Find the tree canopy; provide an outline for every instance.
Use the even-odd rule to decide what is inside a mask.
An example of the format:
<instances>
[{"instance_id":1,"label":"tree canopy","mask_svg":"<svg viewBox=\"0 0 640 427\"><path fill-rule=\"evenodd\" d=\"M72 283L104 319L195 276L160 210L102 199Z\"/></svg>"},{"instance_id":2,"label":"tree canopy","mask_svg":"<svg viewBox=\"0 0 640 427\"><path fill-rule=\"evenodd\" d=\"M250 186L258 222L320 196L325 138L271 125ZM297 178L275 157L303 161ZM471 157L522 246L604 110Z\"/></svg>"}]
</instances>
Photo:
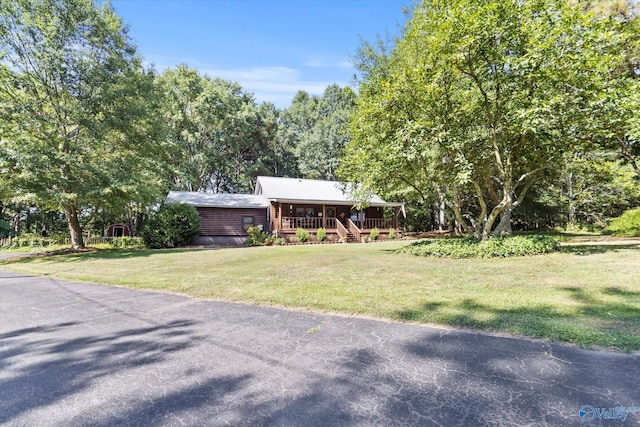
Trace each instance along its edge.
<instances>
[{"instance_id":1,"label":"tree canopy","mask_svg":"<svg viewBox=\"0 0 640 427\"><path fill-rule=\"evenodd\" d=\"M512 211L522 203L531 187L558 171L564 154L585 141L585 130L602 132L604 121L593 119L600 114L599 101L606 97L607 86L603 83L611 80L620 66L626 32L560 0L521 1L425 0L417 7L402 36L388 54L372 55L372 49L366 49L360 65L364 72L357 108L352 118L351 137L341 171L343 176L383 191L394 187L421 194L434 194L451 209L460 225L467 230L473 229L483 238L509 230ZM615 101L627 106L629 92L620 91L614 97Z\"/></svg>"},{"instance_id":2,"label":"tree canopy","mask_svg":"<svg viewBox=\"0 0 640 427\"><path fill-rule=\"evenodd\" d=\"M158 152L159 126L154 109L157 104L153 89L153 76L146 74L121 22L107 3L95 8L92 2L65 0L2 1L0 9L0 162L3 178L0 184L1 197L6 200L28 200L42 207L59 208L65 211L74 247L83 247L82 231L78 219L81 210L89 204L125 203L148 200L155 195L160 184L154 153Z\"/></svg>"}]
</instances>

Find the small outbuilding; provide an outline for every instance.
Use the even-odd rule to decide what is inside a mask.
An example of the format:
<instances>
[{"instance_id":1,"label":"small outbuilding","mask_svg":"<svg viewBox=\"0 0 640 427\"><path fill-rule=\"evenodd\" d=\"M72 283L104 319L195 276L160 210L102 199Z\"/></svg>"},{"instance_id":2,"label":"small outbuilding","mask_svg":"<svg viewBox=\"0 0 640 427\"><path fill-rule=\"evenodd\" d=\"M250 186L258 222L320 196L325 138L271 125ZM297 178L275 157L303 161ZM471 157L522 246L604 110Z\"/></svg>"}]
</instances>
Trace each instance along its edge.
<instances>
[{"instance_id":1,"label":"small outbuilding","mask_svg":"<svg viewBox=\"0 0 640 427\"><path fill-rule=\"evenodd\" d=\"M107 230L107 237L112 237L110 238L119 237L129 237L131 234L130 230L128 226L123 224L111 224Z\"/></svg>"}]
</instances>

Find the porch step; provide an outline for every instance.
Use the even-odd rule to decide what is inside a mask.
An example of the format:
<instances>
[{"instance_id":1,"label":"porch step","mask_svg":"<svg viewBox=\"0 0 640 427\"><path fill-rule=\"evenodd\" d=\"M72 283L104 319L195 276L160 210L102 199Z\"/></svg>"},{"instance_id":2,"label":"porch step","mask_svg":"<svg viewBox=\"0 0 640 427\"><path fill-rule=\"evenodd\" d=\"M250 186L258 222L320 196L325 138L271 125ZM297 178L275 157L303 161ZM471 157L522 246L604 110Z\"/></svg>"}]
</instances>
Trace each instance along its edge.
<instances>
[{"instance_id":1,"label":"porch step","mask_svg":"<svg viewBox=\"0 0 640 427\"><path fill-rule=\"evenodd\" d=\"M359 242L355 236L352 232L348 230L347 233L347 243L359 243Z\"/></svg>"}]
</instances>

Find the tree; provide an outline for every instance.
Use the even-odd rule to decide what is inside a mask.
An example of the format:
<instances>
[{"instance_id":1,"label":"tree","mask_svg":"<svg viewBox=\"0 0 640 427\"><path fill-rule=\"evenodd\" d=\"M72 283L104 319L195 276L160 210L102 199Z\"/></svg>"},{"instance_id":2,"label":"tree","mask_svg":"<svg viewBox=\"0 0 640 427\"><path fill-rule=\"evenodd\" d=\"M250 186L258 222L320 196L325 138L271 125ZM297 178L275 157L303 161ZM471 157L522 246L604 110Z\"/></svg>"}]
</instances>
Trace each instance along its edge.
<instances>
[{"instance_id":1,"label":"tree","mask_svg":"<svg viewBox=\"0 0 640 427\"><path fill-rule=\"evenodd\" d=\"M370 53L364 66L367 77L360 86L360 98L352 124L352 136L341 171L344 176L377 188L397 185L424 194L434 193L453 213L460 226L468 231L474 229L479 238L510 231L511 212L521 205L531 187L543 176L556 173L563 157L580 139L580 126L595 114L595 100L603 94L596 82L609 76L617 64L614 52L619 46L619 35L561 0L521 1L427 0L417 7L401 38L387 56L372 61Z\"/></svg>"},{"instance_id":2,"label":"tree","mask_svg":"<svg viewBox=\"0 0 640 427\"><path fill-rule=\"evenodd\" d=\"M350 138L349 131L349 122L355 105L356 95L350 87L341 88L334 84L326 88L322 97L317 104L316 120L312 128L301 137L297 147L298 159L298 166L301 174L311 178L335 180L338 167L346 145Z\"/></svg>"},{"instance_id":3,"label":"tree","mask_svg":"<svg viewBox=\"0 0 640 427\"><path fill-rule=\"evenodd\" d=\"M586 2L584 7L595 12L599 25L615 33L618 38L618 49L609 52L617 62L617 67L611 69L611 73L597 81L603 96L595 101L596 115L585 126L588 143L598 143L606 149L617 149L626 163L633 168L638 178L640 178L640 112L640 36L639 3L626 0L610 0L597 2Z\"/></svg>"},{"instance_id":4,"label":"tree","mask_svg":"<svg viewBox=\"0 0 640 427\"><path fill-rule=\"evenodd\" d=\"M92 203L117 204L130 201L149 202L158 195L162 184L157 175L158 164L156 155L162 148L156 143L161 137L161 127L154 117L153 76L144 72L120 20L107 3L95 8L92 2L79 0L8 0L0 4L0 136L2 143L0 150L0 167L4 176L0 186L1 198L34 202L45 209L60 209L65 212L73 249L84 246L79 218L84 207Z\"/></svg>"},{"instance_id":5,"label":"tree","mask_svg":"<svg viewBox=\"0 0 640 427\"><path fill-rule=\"evenodd\" d=\"M294 155L297 163L297 169L288 171L292 176L301 175L309 178L335 180L338 167L346 144L349 140L349 123L355 104L356 95L352 89L348 87L342 88L334 84L326 88L322 97L312 96L303 91L298 92L294 98L290 107L281 114L277 136L278 145L283 148L284 154L288 156Z\"/></svg>"},{"instance_id":6,"label":"tree","mask_svg":"<svg viewBox=\"0 0 640 427\"><path fill-rule=\"evenodd\" d=\"M634 180L634 173L631 167L622 163L615 158L615 152L603 152L594 150L586 153L574 153L567 161L567 165L562 168L560 200L566 200L568 226L572 227L581 226L593 226L604 228L607 219L618 216L631 207L637 206L640 202L640 187Z\"/></svg>"},{"instance_id":7,"label":"tree","mask_svg":"<svg viewBox=\"0 0 640 427\"><path fill-rule=\"evenodd\" d=\"M259 160L268 148L270 136L265 128L267 116L261 116L259 112L270 113L268 106L261 110L256 107L252 95L247 93L236 83L200 74L184 65L180 65L175 69L167 69L158 80L165 97L163 116L169 127L169 140L172 147L172 163L175 168L171 171L174 189L192 191L236 192L247 191L251 185L252 173L263 168Z\"/></svg>"}]
</instances>

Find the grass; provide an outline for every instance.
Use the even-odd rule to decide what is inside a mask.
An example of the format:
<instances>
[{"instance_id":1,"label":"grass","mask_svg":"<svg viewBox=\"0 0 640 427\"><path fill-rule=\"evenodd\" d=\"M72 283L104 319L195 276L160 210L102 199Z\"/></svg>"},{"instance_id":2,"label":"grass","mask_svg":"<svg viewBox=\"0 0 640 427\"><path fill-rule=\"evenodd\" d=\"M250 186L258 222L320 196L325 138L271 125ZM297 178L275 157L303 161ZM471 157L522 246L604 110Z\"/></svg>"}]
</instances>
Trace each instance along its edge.
<instances>
[{"instance_id":1,"label":"grass","mask_svg":"<svg viewBox=\"0 0 640 427\"><path fill-rule=\"evenodd\" d=\"M198 298L208 298L363 315L403 321L468 327L568 342L584 347L593 346L631 351L640 350L640 245L596 245L564 246L561 252L538 256L492 259L443 259L394 253L404 242L385 242L361 245L320 245L202 250L111 250L77 254L17 259L1 262L0 268L73 280L183 293Z\"/></svg>"}]
</instances>

